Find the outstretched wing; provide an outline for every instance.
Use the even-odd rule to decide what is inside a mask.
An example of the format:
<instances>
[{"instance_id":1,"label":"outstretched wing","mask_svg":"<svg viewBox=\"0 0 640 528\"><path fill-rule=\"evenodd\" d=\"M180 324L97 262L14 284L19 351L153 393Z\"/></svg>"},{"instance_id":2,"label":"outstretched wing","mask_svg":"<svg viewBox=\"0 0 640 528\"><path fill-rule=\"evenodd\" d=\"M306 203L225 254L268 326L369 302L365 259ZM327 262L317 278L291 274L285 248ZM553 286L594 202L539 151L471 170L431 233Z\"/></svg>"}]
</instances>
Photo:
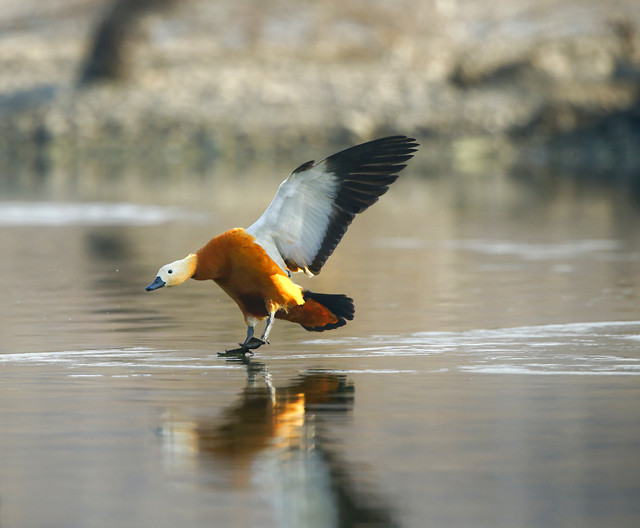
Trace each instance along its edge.
<instances>
[{"instance_id":1,"label":"outstretched wing","mask_svg":"<svg viewBox=\"0 0 640 528\"><path fill-rule=\"evenodd\" d=\"M283 270L304 271L309 274L317 274L342 238L355 215L362 212L377 201L398 177L398 172L405 168L404 163L412 157L418 146L414 139L404 136L391 136L364 143L332 155L317 163L310 161L297 168L280 186L272 202L259 219L247 230Z\"/></svg>"}]
</instances>

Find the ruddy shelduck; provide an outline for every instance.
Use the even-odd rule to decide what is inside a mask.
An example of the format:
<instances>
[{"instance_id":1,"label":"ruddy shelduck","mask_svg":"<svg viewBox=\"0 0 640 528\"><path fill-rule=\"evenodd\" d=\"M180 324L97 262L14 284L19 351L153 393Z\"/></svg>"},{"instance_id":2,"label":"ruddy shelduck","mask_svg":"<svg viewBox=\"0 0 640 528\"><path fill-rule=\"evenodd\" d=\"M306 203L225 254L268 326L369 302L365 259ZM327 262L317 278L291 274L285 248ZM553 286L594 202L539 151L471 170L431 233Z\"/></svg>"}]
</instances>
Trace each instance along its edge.
<instances>
[{"instance_id":1,"label":"ruddy shelduck","mask_svg":"<svg viewBox=\"0 0 640 528\"><path fill-rule=\"evenodd\" d=\"M196 252L160 268L154 281L145 290L150 291L166 286L176 286L191 278L198 280L213 280L239 305L248 328L246 338L239 348L227 351L233 354L246 354L266 343L275 318L298 323L308 331L322 331L341 327L354 317L353 300L345 295L313 293L294 283L290 278L292 272L303 272L308 275L317 275L342 238L355 215L362 212L377 201L388 189L418 147L414 139L404 136L391 136L361 144L332 155L317 163L310 161L299 166L279 187L274 199L259 219L247 229L234 228L214 238ZM265 318L268 322L260 339L254 337L254 326Z\"/></svg>"}]
</instances>

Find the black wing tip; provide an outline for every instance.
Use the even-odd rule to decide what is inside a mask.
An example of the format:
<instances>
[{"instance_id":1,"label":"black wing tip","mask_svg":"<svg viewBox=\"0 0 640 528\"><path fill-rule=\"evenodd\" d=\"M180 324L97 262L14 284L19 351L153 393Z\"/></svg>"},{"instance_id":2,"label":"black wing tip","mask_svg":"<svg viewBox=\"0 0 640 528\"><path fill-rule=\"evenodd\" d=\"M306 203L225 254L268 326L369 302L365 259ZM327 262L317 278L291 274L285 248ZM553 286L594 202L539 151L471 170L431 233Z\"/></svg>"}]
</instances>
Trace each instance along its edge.
<instances>
[{"instance_id":1,"label":"black wing tip","mask_svg":"<svg viewBox=\"0 0 640 528\"><path fill-rule=\"evenodd\" d=\"M398 172L406 167L403 163L411 159L420 145L415 138L404 135L393 135L379 138L355 145L329 156L320 162L328 162L334 170L346 169L350 173L349 169L354 167L339 167L344 162L353 166L361 166L363 172L367 173L367 168L375 174L382 173L390 174L388 168ZM301 164L291 174L303 172L316 166L315 159Z\"/></svg>"},{"instance_id":2,"label":"black wing tip","mask_svg":"<svg viewBox=\"0 0 640 528\"><path fill-rule=\"evenodd\" d=\"M401 145L406 148L411 149L412 152L415 152L420 145L415 138L409 136L403 135L393 135L372 140L368 142L363 143L357 146L364 145L372 145L377 144L381 145L385 144L396 147Z\"/></svg>"},{"instance_id":3,"label":"black wing tip","mask_svg":"<svg viewBox=\"0 0 640 528\"><path fill-rule=\"evenodd\" d=\"M394 135L380 138L354 146L330 156L320 163L326 162L328 170L341 180L334 204L334 210L322 243L309 268L312 273L317 275L342 238L355 215L362 212L378 201L379 197L387 192L390 185L398 179L398 173L407 167L406 162L412 158L419 145L414 138L403 135Z\"/></svg>"},{"instance_id":4,"label":"black wing tip","mask_svg":"<svg viewBox=\"0 0 640 528\"><path fill-rule=\"evenodd\" d=\"M415 142L416 139L406 135L400 134L385 136L371 140L364 143L383 142L406 142L404 141Z\"/></svg>"},{"instance_id":5,"label":"black wing tip","mask_svg":"<svg viewBox=\"0 0 640 528\"><path fill-rule=\"evenodd\" d=\"M378 151L379 157L388 156L398 156L405 155L410 159L417 150L420 145L415 138L403 135L394 135L380 138L356 145L342 152L347 152L352 149L362 150L364 152L371 152Z\"/></svg>"},{"instance_id":6,"label":"black wing tip","mask_svg":"<svg viewBox=\"0 0 640 528\"><path fill-rule=\"evenodd\" d=\"M404 169L399 165L412 158L419 145L414 138L402 135L396 135L376 139L353 146L330 156L324 160L328 166L329 170L344 178L352 174L372 172L379 174L389 174Z\"/></svg>"}]
</instances>

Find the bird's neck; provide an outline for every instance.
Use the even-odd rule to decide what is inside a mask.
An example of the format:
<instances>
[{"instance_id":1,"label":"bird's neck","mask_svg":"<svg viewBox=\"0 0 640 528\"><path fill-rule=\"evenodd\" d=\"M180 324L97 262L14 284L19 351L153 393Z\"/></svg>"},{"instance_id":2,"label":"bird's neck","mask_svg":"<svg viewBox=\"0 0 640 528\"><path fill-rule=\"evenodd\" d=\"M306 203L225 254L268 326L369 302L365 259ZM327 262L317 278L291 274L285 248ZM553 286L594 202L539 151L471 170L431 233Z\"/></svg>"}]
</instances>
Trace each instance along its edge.
<instances>
[{"instance_id":1,"label":"bird's neck","mask_svg":"<svg viewBox=\"0 0 640 528\"><path fill-rule=\"evenodd\" d=\"M192 278L198 280L218 280L224 278L228 273L232 258L238 245L242 245L253 241L253 237L241 228L234 228L212 239L204 246L196 252L197 260L197 264L195 272Z\"/></svg>"}]
</instances>

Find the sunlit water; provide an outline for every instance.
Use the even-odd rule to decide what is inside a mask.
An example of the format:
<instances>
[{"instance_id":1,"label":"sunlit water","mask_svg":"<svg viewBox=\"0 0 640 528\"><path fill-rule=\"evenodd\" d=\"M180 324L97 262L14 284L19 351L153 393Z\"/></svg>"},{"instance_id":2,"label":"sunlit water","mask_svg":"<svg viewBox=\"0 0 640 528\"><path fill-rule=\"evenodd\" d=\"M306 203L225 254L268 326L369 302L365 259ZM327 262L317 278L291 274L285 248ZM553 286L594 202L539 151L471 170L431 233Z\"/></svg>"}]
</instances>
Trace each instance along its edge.
<instances>
[{"instance_id":1,"label":"sunlit water","mask_svg":"<svg viewBox=\"0 0 640 528\"><path fill-rule=\"evenodd\" d=\"M381 202L356 221L319 277L299 280L313 290L349 294L356 300L356 320L339 330L317 335L278 321L268 345L245 363L216 356L243 338L245 330L238 308L213 285L190 281L179 288L144 292L160 265L188 254L228 227L250 224L269 202L279 180L256 169L240 179L183 175L149 182L149 176L89 183L4 189L0 209L2 298L0 309L0 526L4 527L244 526L277 527L391 526L520 527L636 527L640 521L640 305L640 233L634 204L608 191L484 176L447 177L427 181L409 173Z\"/></svg>"}]
</instances>

